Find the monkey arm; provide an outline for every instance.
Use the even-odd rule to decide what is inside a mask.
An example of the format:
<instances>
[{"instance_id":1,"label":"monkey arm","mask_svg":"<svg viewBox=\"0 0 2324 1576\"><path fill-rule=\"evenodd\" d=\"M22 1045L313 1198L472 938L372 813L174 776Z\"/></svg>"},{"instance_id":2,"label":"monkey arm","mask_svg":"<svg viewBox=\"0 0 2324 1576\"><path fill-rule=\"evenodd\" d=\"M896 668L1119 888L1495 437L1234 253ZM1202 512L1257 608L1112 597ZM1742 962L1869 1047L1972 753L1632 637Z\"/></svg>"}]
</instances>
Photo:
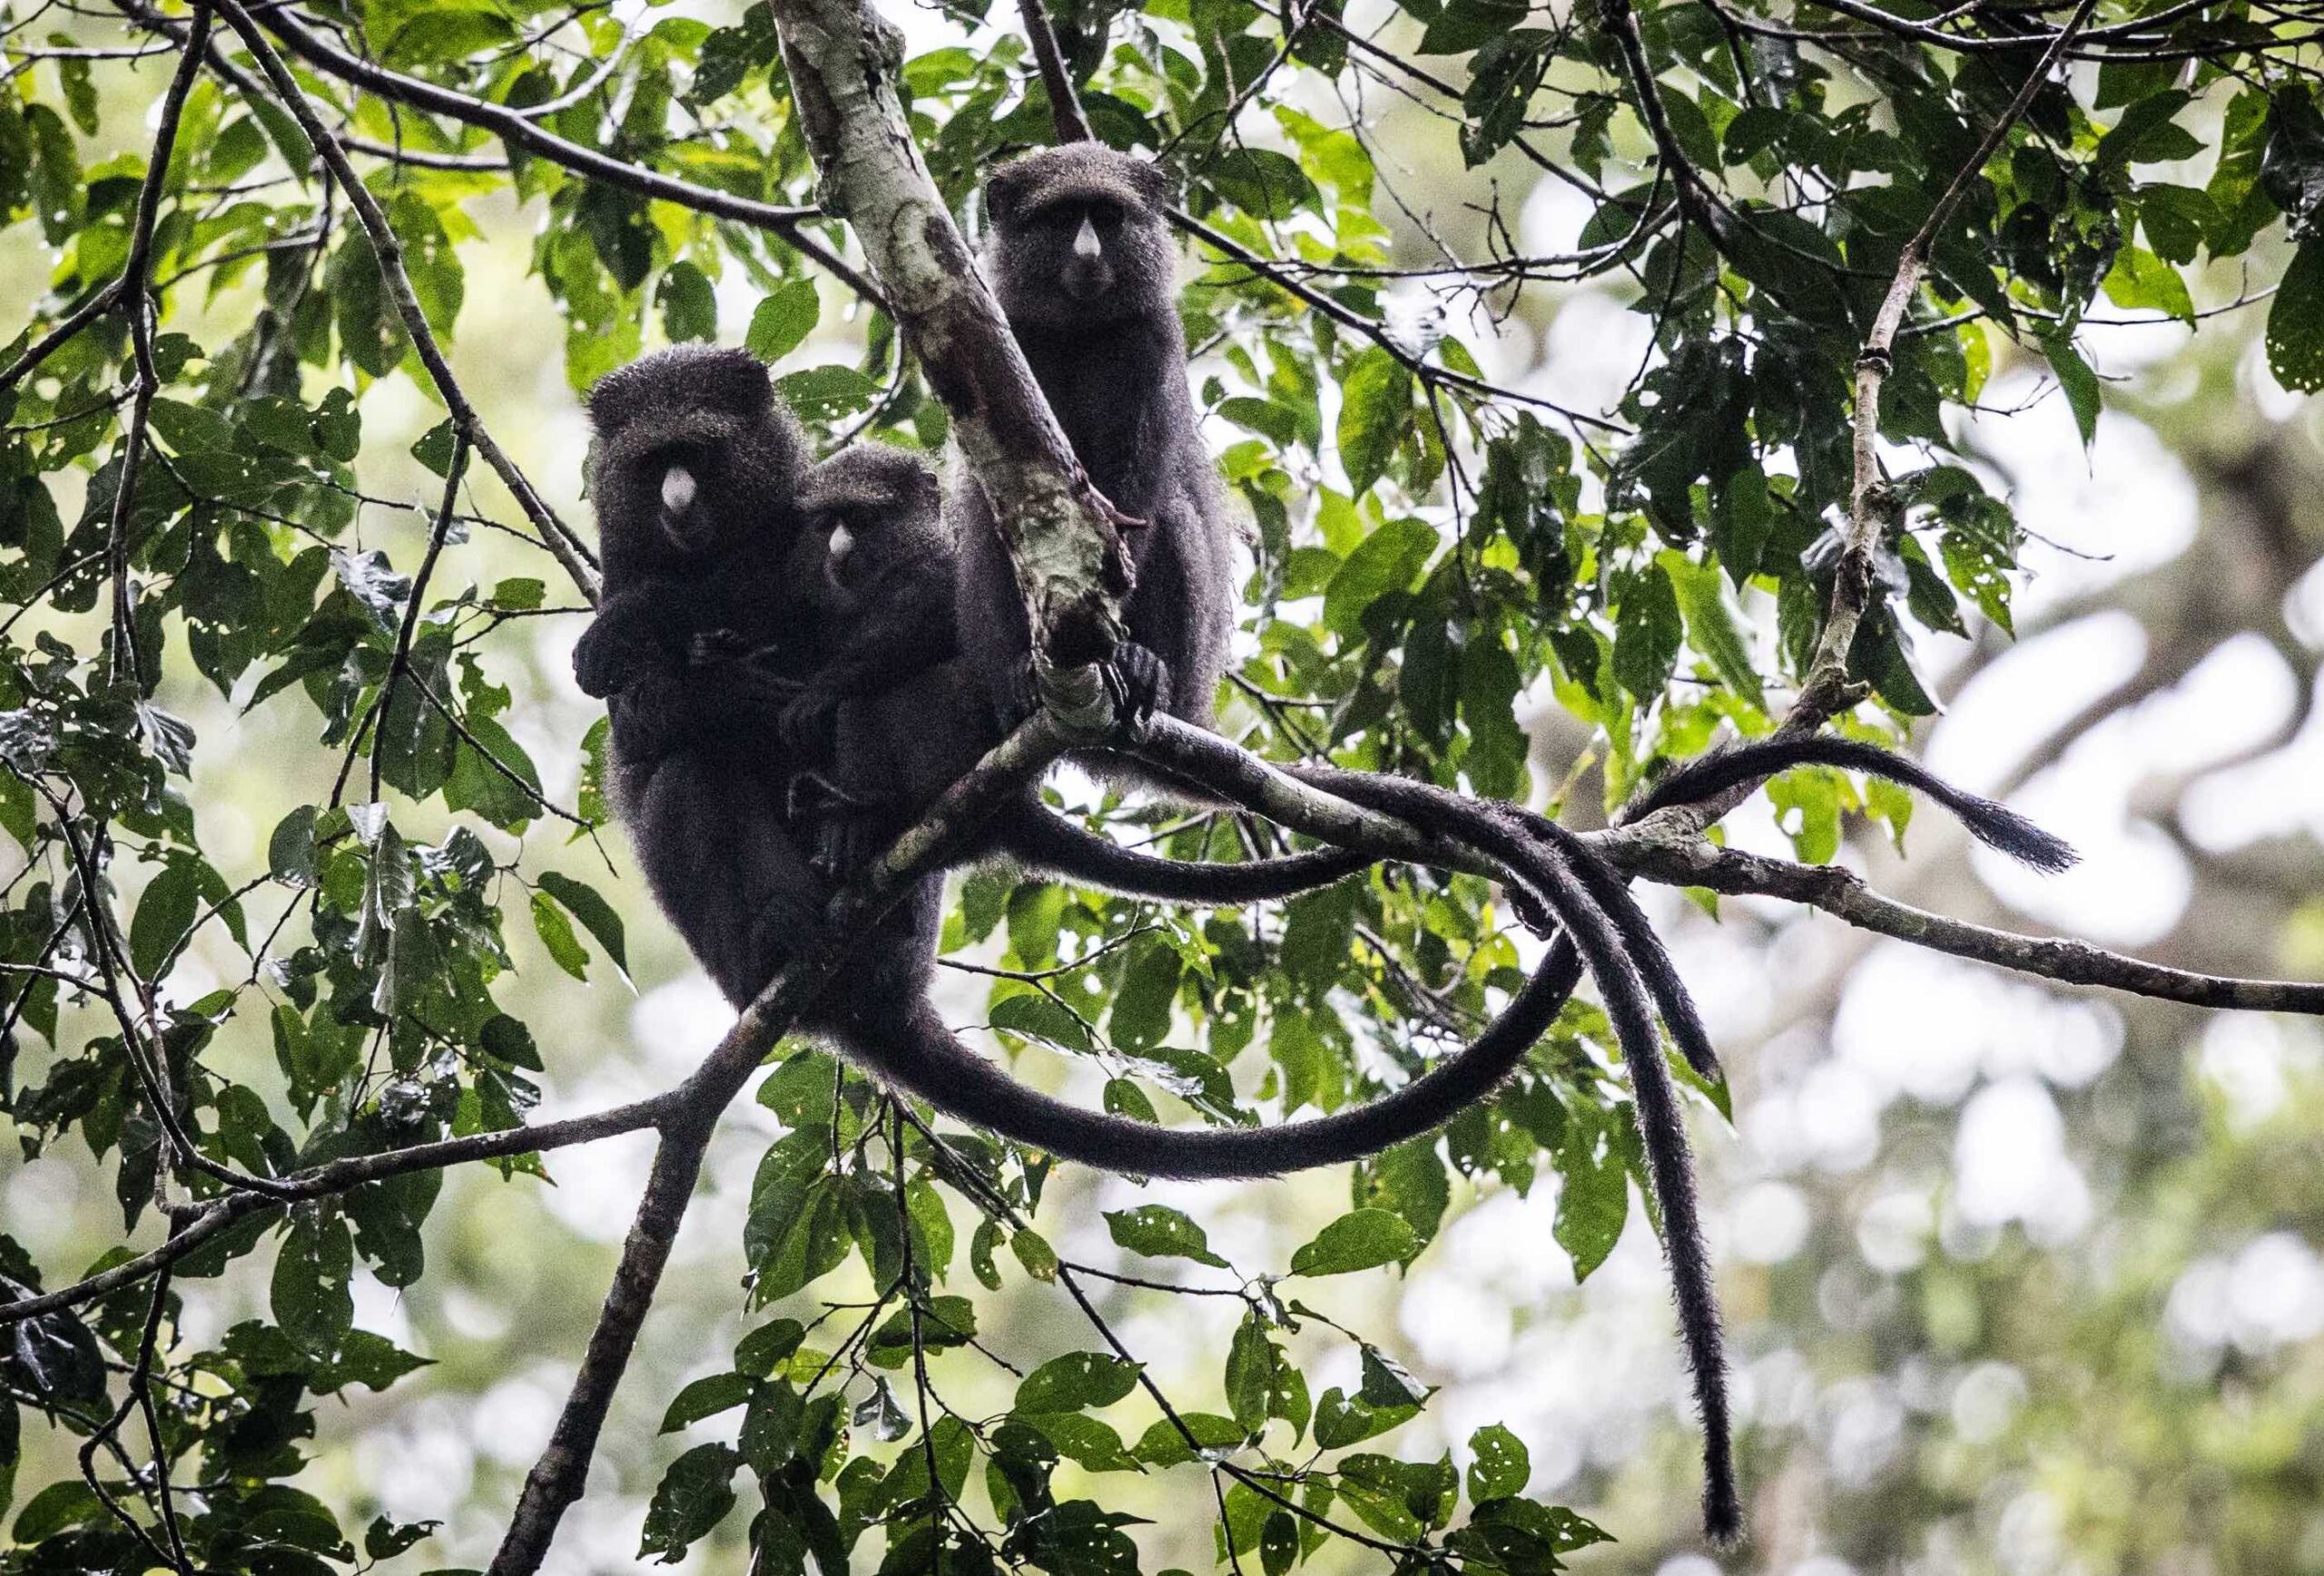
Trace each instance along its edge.
<instances>
[{"instance_id":1,"label":"monkey arm","mask_svg":"<svg viewBox=\"0 0 2324 1576\"><path fill-rule=\"evenodd\" d=\"M740 741L771 738L790 689L774 685L747 662L734 659L695 667L664 656L635 671L608 704L615 751L621 760L635 764L658 760L675 751L701 745L722 754L734 754Z\"/></svg>"},{"instance_id":2,"label":"monkey arm","mask_svg":"<svg viewBox=\"0 0 2324 1576\"><path fill-rule=\"evenodd\" d=\"M689 638L701 625L699 596L694 589L671 581L655 581L606 599L576 645L572 658L576 680L585 694L609 700L649 670L683 656Z\"/></svg>"},{"instance_id":3,"label":"monkey arm","mask_svg":"<svg viewBox=\"0 0 2324 1576\"><path fill-rule=\"evenodd\" d=\"M804 759L828 759L833 750L837 710L842 702L891 691L953 657L958 651L954 566L949 554L896 566L872 582L860 596L861 610L839 643L807 678L805 687L785 707L779 730L785 744Z\"/></svg>"}]
</instances>

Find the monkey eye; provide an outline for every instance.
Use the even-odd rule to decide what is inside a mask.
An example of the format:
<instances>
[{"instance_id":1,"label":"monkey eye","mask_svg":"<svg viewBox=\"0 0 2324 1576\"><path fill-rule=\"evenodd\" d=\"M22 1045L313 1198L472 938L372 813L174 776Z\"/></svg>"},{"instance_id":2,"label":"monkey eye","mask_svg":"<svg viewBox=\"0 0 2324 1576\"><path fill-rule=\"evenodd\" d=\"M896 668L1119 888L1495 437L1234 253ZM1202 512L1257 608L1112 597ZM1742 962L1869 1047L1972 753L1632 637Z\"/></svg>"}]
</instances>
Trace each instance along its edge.
<instances>
[{"instance_id":1,"label":"monkey eye","mask_svg":"<svg viewBox=\"0 0 2324 1576\"><path fill-rule=\"evenodd\" d=\"M1124 213L1121 204L1111 200L1102 199L1091 202L1086 211L1088 218L1101 229L1111 229L1118 226L1123 221Z\"/></svg>"}]
</instances>

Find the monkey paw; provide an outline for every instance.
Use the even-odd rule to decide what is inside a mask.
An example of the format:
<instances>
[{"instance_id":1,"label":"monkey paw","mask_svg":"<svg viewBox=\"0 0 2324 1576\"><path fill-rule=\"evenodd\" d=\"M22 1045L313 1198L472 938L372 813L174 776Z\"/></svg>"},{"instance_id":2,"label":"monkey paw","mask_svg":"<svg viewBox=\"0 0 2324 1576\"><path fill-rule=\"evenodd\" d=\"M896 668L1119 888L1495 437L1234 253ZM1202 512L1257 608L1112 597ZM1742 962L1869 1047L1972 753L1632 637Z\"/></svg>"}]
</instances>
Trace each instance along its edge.
<instances>
[{"instance_id":1,"label":"monkey paw","mask_svg":"<svg viewBox=\"0 0 2324 1576\"><path fill-rule=\"evenodd\" d=\"M1106 665L1107 681L1122 723L1138 728L1168 704L1170 675L1161 658L1150 649L1132 641L1118 642Z\"/></svg>"},{"instance_id":2,"label":"monkey paw","mask_svg":"<svg viewBox=\"0 0 2324 1576\"><path fill-rule=\"evenodd\" d=\"M600 638L595 627L585 633L573 649L573 671L578 688L593 698L606 699L619 693L632 675L634 656L626 643L607 636Z\"/></svg>"},{"instance_id":3,"label":"monkey paw","mask_svg":"<svg viewBox=\"0 0 2324 1576\"><path fill-rule=\"evenodd\" d=\"M777 733L783 745L796 759L819 761L829 760L835 747L839 697L811 687L786 704L777 722Z\"/></svg>"},{"instance_id":4,"label":"monkey paw","mask_svg":"<svg viewBox=\"0 0 2324 1576\"><path fill-rule=\"evenodd\" d=\"M690 666L704 667L743 659L750 654L750 648L741 636L732 630L721 628L694 632L688 644L688 662Z\"/></svg>"}]
</instances>

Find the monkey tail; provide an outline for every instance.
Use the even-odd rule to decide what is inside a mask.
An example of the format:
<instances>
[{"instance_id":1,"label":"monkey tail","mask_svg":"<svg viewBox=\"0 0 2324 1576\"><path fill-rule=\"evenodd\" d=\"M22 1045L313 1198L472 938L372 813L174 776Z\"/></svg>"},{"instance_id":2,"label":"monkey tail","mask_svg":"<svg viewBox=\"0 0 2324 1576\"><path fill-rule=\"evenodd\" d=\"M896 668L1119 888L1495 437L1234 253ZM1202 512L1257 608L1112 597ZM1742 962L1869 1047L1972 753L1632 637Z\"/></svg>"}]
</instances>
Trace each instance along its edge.
<instances>
[{"instance_id":1,"label":"monkey tail","mask_svg":"<svg viewBox=\"0 0 2324 1576\"><path fill-rule=\"evenodd\" d=\"M1732 787L1801 764L1820 764L1853 770L1902 783L1930 796L1955 815L1977 840L2036 871L2055 873L2074 866L2080 855L2070 844L2005 806L1950 784L1908 756L1862 742L1825 735L1779 735L1713 752L1677 767L1621 813L1624 823L1669 805L1698 802Z\"/></svg>"},{"instance_id":2,"label":"monkey tail","mask_svg":"<svg viewBox=\"0 0 2324 1576\"><path fill-rule=\"evenodd\" d=\"M1635 1118L1662 1219L1664 1248L1704 1435L1704 1522L1709 1538L1724 1548L1740 1537L1742 1516L1732 1452L1731 1420L1720 1321L1679 1097L1654 1028L1652 1004L1668 993L1684 1005L1672 1022L1675 1039L1680 1019L1701 1029L1682 984L1620 878L1569 832L1542 818L1479 805L1432 785L1322 767L1304 767L1293 774L1349 798L1399 815L1424 830L1450 832L1478 846L1514 872L1554 915L1561 927L1561 946L1577 950L1598 985L1630 1073Z\"/></svg>"},{"instance_id":3,"label":"monkey tail","mask_svg":"<svg viewBox=\"0 0 2324 1576\"><path fill-rule=\"evenodd\" d=\"M1357 851L1331 849L1227 864L1177 860L1139 852L1074 824L1039 803L1029 802L1000 817L988 834L996 851L1032 870L1129 896L1177 903L1226 906L1280 900L1336 882L1374 862Z\"/></svg>"},{"instance_id":4,"label":"monkey tail","mask_svg":"<svg viewBox=\"0 0 2324 1576\"><path fill-rule=\"evenodd\" d=\"M1089 1111L1027 1088L960 1040L923 996L909 1000L893 1017L851 1026L842 1037L854 1059L886 1080L959 1119L1054 1155L1115 1172L1195 1179L1250 1179L1357 1159L1438 1128L1492 1091L1551 1025L1580 978L1579 956L1562 938L1518 993L1460 1055L1393 1093L1348 1112L1260 1128L1175 1129Z\"/></svg>"},{"instance_id":5,"label":"monkey tail","mask_svg":"<svg viewBox=\"0 0 2324 1576\"><path fill-rule=\"evenodd\" d=\"M1503 805L1497 811L1550 845L1582 884L1610 923L1681 1052L1694 1070L1708 1081L1722 1080L1723 1069L1698 1010L1662 941L1629 891L1627 882L1571 830L1545 816ZM1288 774L1348 800L1419 824L1437 823L1457 833L1466 829L1466 817L1450 807L1466 802L1430 784L1327 766L1305 765L1286 768Z\"/></svg>"}]
</instances>

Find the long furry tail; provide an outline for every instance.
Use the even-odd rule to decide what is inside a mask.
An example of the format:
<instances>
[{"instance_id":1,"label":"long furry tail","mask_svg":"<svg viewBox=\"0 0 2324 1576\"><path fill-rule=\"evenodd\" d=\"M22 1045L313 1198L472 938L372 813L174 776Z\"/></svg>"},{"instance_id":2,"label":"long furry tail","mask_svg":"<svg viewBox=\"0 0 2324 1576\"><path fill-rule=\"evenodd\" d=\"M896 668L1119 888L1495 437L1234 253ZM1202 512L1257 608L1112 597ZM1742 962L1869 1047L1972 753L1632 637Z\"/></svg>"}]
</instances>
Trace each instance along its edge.
<instances>
[{"instance_id":1,"label":"long furry tail","mask_svg":"<svg viewBox=\"0 0 2324 1576\"><path fill-rule=\"evenodd\" d=\"M1472 843L1515 872L1561 923L1561 946L1572 945L1598 984L1630 1073L1636 1120L1663 1222L1666 1261L1704 1433L1704 1521L1708 1537L1723 1548L1740 1538L1742 1512L1734 1464L1727 1371L1714 1280L1702 1232L1691 1161L1679 1097L1655 1030L1649 990L1626 945L1631 931L1601 907L1600 893L1635 910L1620 878L1576 842L1581 860L1570 862L1563 851L1569 832L1542 833L1542 819L1480 805L1433 786L1329 768L1303 767L1295 775L1342 796ZM1672 970L1666 981L1683 1002L1687 995ZM1682 1016L1694 1021L1691 1001L1686 1001ZM1636 926L1652 936L1640 913Z\"/></svg>"},{"instance_id":2,"label":"long furry tail","mask_svg":"<svg viewBox=\"0 0 2324 1576\"><path fill-rule=\"evenodd\" d=\"M1570 943L1554 947L1523 988L1460 1054L1405 1087L1357 1108L1310 1119L1253 1128L1168 1128L1088 1110L1031 1089L960 1041L924 997L899 1004L892 1019L883 1014L843 1028L839 1035L851 1056L874 1074L963 1121L1068 1159L1122 1174L1204 1179L1251 1179L1357 1159L1438 1128L1492 1091L1549 1029L1578 981L1581 967Z\"/></svg>"},{"instance_id":3,"label":"long furry tail","mask_svg":"<svg viewBox=\"0 0 2324 1576\"><path fill-rule=\"evenodd\" d=\"M1926 794L1955 814L1978 841L2034 869L2054 874L2078 863L2079 854L2070 844L2004 805L1955 787L1909 757L1866 743L1824 735L1779 735L1713 752L1677 767L1624 810L1620 819L1627 823L1672 804L1698 803L1728 789L1802 764L1835 766L1895 781Z\"/></svg>"},{"instance_id":4,"label":"long furry tail","mask_svg":"<svg viewBox=\"0 0 2324 1576\"><path fill-rule=\"evenodd\" d=\"M1137 852L1074 824L1041 805L1029 802L998 818L988 832L988 842L1000 854L1035 871L1132 897L1187 904L1229 906L1280 900L1334 882L1374 863L1372 857L1351 850L1329 849L1230 864L1177 860Z\"/></svg>"}]
</instances>

